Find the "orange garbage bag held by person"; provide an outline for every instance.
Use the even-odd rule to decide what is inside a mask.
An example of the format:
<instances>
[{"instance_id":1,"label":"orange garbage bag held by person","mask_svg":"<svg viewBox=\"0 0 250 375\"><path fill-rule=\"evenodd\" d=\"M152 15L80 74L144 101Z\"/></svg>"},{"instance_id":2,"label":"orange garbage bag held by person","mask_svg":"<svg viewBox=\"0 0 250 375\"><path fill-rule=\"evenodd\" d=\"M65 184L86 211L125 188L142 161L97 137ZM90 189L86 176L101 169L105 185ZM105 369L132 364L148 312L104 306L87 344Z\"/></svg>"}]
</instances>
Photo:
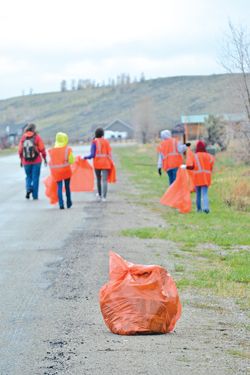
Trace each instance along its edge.
<instances>
[{"instance_id":1,"label":"orange garbage bag held by person","mask_svg":"<svg viewBox=\"0 0 250 375\"><path fill-rule=\"evenodd\" d=\"M111 160L111 169L109 170L108 177L108 183L116 183L117 180L116 175L116 168L114 163L112 159Z\"/></svg>"},{"instance_id":2,"label":"orange garbage bag held by person","mask_svg":"<svg viewBox=\"0 0 250 375\"><path fill-rule=\"evenodd\" d=\"M50 175L43 181L45 185L45 195L49 198L50 202L52 205L57 203L58 201L57 188L57 184L52 175Z\"/></svg>"},{"instance_id":3,"label":"orange garbage bag held by person","mask_svg":"<svg viewBox=\"0 0 250 375\"><path fill-rule=\"evenodd\" d=\"M176 180L169 187L165 193L160 200L161 204L176 208L182 213L187 213L191 211L192 205L191 196L190 192L191 192L193 186L189 176L187 170L179 167L177 174Z\"/></svg>"},{"instance_id":4,"label":"orange garbage bag held by person","mask_svg":"<svg viewBox=\"0 0 250 375\"><path fill-rule=\"evenodd\" d=\"M195 156L192 150L188 146L186 153L186 165L187 169L190 179L190 186L191 192L195 192L194 178L194 174L193 170L190 169L190 166L192 166L194 162Z\"/></svg>"},{"instance_id":5,"label":"orange garbage bag held by person","mask_svg":"<svg viewBox=\"0 0 250 375\"><path fill-rule=\"evenodd\" d=\"M94 175L92 166L90 165L88 161L83 159L79 156L77 156L74 163L71 167L72 173L72 175L70 183L70 188L72 192L90 192L94 190Z\"/></svg>"},{"instance_id":6,"label":"orange garbage bag held by person","mask_svg":"<svg viewBox=\"0 0 250 375\"><path fill-rule=\"evenodd\" d=\"M116 253L110 251L109 255L110 259L109 282L100 289L99 297L100 307L105 323L111 332L122 335L128 335L152 333L165 333L173 331L177 321L180 317L181 313L181 305L176 286L174 281L165 269L157 265L144 265L134 264L126 261Z\"/></svg>"}]
</instances>

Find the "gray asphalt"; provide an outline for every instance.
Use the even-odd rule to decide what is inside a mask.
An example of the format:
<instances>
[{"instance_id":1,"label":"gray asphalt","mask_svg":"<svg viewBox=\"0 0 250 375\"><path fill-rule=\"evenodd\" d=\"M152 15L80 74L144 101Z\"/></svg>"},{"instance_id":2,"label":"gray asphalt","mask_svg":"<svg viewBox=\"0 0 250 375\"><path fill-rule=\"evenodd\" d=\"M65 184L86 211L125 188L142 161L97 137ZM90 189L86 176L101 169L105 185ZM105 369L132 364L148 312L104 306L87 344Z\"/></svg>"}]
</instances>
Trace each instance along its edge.
<instances>
[{"instance_id":1,"label":"gray asphalt","mask_svg":"<svg viewBox=\"0 0 250 375\"><path fill-rule=\"evenodd\" d=\"M18 370L23 366L24 357L27 361L27 355L34 344L34 339L41 316L46 316L46 302L43 298L46 289L50 286L45 275L50 264L61 260L56 253L56 249L60 248L73 229L77 227L78 223L75 219L71 210L65 210L64 214L55 206L50 206L44 192L44 186L42 181L49 173L49 168L42 167L39 200L35 201L25 199L25 176L24 171L19 165L19 158L15 155L0 157L0 164L1 181L0 190L0 316L0 375L24 374ZM90 193L85 194L77 193L78 208L77 214L80 221L84 220L84 212L81 208L81 203ZM80 147L75 149L75 155L88 152L86 148ZM32 359L29 364L32 365Z\"/></svg>"}]
</instances>

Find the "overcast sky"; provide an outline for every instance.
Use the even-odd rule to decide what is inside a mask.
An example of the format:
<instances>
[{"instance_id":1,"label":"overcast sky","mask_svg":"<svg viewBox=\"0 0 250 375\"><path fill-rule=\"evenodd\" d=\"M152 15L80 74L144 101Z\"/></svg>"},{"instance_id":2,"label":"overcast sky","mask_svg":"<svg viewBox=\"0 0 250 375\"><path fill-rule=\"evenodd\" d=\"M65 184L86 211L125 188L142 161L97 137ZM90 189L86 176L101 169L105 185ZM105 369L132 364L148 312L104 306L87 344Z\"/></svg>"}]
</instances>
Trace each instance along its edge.
<instances>
[{"instance_id":1,"label":"overcast sky","mask_svg":"<svg viewBox=\"0 0 250 375\"><path fill-rule=\"evenodd\" d=\"M146 78L222 73L224 72L218 62L220 47L230 19L234 25L249 24L250 0L244 0L7 0L2 0L0 16L0 99L27 94L32 88L34 93L60 91L60 82L64 79L69 82L73 79L91 79L100 82L116 77L121 73L128 73L132 79L144 73Z\"/></svg>"}]
</instances>

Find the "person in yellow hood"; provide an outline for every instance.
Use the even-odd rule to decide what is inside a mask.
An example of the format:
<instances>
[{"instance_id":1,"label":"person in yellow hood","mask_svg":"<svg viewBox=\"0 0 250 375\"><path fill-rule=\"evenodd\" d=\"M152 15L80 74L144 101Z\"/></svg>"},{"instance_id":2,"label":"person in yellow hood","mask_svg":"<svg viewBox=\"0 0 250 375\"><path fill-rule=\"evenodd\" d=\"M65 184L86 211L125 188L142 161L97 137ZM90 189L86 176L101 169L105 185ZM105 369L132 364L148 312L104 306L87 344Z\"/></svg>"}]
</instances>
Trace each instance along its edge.
<instances>
[{"instance_id":1,"label":"person in yellow hood","mask_svg":"<svg viewBox=\"0 0 250 375\"><path fill-rule=\"evenodd\" d=\"M63 180L65 187L67 204L67 208L71 208L72 204L70 186L70 180L72 173L70 165L74 163L74 157L71 149L68 145L68 138L67 134L60 132L56 133L56 138L54 147L48 151L50 158L49 165L52 175L54 179L57 183L57 191L60 209L64 209L63 192L62 194L63 186Z\"/></svg>"}]
</instances>

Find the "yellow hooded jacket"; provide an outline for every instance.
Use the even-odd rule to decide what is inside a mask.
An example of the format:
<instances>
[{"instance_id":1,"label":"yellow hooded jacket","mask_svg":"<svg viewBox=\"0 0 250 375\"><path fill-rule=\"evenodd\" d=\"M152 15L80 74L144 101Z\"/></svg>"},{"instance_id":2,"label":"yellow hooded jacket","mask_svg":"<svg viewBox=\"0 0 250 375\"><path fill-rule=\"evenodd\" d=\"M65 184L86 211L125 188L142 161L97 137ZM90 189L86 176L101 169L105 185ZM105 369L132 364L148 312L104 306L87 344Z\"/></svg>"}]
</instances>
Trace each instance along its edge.
<instances>
[{"instance_id":1,"label":"yellow hooded jacket","mask_svg":"<svg viewBox=\"0 0 250 375\"><path fill-rule=\"evenodd\" d=\"M54 147L57 148L63 147L67 146L68 142L68 136L67 134L62 132L58 132L56 135L56 138ZM75 159L73 155L72 150L69 154L68 159L69 164L73 164L75 160Z\"/></svg>"}]
</instances>

